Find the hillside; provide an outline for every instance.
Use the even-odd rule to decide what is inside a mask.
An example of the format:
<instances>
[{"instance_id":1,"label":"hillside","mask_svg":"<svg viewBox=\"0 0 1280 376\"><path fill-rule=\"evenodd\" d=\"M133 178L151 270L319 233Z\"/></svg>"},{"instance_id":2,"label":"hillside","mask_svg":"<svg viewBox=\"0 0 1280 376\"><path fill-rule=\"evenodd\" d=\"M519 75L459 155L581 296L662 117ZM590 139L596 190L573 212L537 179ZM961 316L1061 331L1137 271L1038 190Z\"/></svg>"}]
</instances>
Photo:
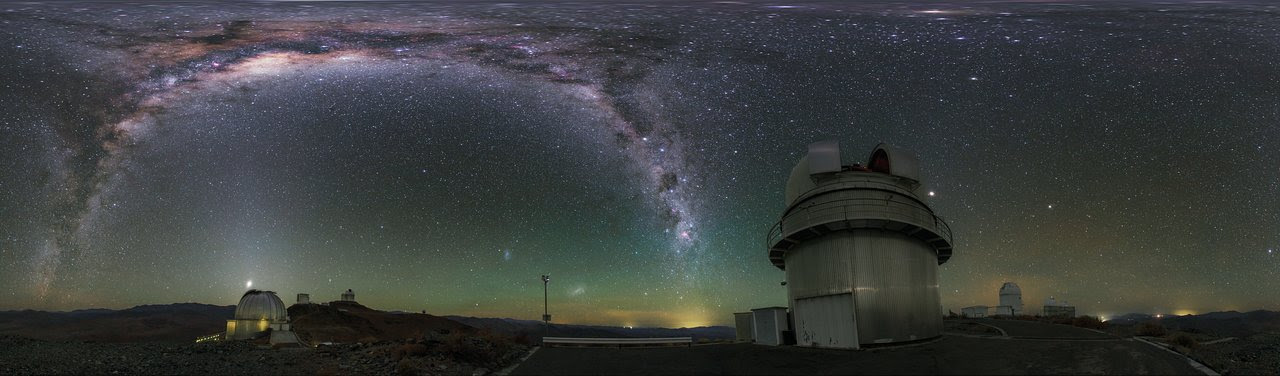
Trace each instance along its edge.
<instances>
[{"instance_id":1,"label":"hillside","mask_svg":"<svg viewBox=\"0 0 1280 376\"><path fill-rule=\"evenodd\" d=\"M1280 333L1280 312L1260 310L1241 313L1236 311L1214 312L1199 315L1167 316L1159 318L1145 314L1127 314L1107 321L1108 325L1129 326L1151 321L1158 322L1167 329L1199 333L1204 333L1221 337L1244 337L1260 333Z\"/></svg>"},{"instance_id":2,"label":"hillside","mask_svg":"<svg viewBox=\"0 0 1280 376\"><path fill-rule=\"evenodd\" d=\"M703 339L713 340L720 339L731 339L735 337L734 328L722 326L687 328L631 328L604 326L557 324L546 326L540 321L508 319L504 318L484 318L453 316L445 316L446 318L478 328L487 329L497 332L512 335L525 335L531 338L550 337L592 337L596 338L619 337L692 337L696 340Z\"/></svg>"},{"instance_id":3,"label":"hillside","mask_svg":"<svg viewBox=\"0 0 1280 376\"><path fill-rule=\"evenodd\" d=\"M436 331L475 331L470 326L438 316L415 313L394 313L375 310L353 302L333 302L328 305L312 304L296 304L288 308L293 330L305 341L312 343L328 342L345 343L383 341L422 337Z\"/></svg>"},{"instance_id":4,"label":"hillside","mask_svg":"<svg viewBox=\"0 0 1280 376\"><path fill-rule=\"evenodd\" d=\"M0 312L0 335L14 335L45 340L73 340L103 342L190 342L196 337L225 330L226 321L233 316L235 307L190 303L179 303L164 305L144 305L122 310L93 309L64 312L52 312L27 310Z\"/></svg>"}]
</instances>

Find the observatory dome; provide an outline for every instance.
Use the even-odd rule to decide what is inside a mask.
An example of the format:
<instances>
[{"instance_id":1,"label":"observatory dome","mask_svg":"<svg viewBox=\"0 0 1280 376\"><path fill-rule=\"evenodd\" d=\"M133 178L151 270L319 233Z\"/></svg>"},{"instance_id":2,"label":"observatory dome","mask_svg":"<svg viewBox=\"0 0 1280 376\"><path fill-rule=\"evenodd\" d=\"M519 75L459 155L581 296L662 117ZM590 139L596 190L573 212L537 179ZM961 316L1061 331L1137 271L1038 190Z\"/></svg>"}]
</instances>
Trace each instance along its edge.
<instances>
[{"instance_id":1,"label":"observatory dome","mask_svg":"<svg viewBox=\"0 0 1280 376\"><path fill-rule=\"evenodd\" d=\"M809 145L807 152L790 171L785 189L786 209L779 220L768 232L766 245L770 262L785 272L791 324L798 345L835 348L858 348L934 338L942 335L942 316L937 267L952 256L952 234L946 222L936 215L919 193L922 185L919 162L914 154L881 143L873 149L866 164L845 163L837 141L820 141ZM767 333L788 328L755 326L757 343Z\"/></svg>"},{"instance_id":2,"label":"observatory dome","mask_svg":"<svg viewBox=\"0 0 1280 376\"><path fill-rule=\"evenodd\" d=\"M1005 282L1002 286L999 291L1000 295L1021 295L1021 291L1019 286L1015 283L1011 282Z\"/></svg>"},{"instance_id":3,"label":"observatory dome","mask_svg":"<svg viewBox=\"0 0 1280 376\"><path fill-rule=\"evenodd\" d=\"M1023 310L1022 292L1019 286L1013 282L1006 282L999 288L999 300L1000 304L996 311L1001 312L999 307L1009 307L1007 312L997 314L1017 315L1026 314Z\"/></svg>"},{"instance_id":4,"label":"observatory dome","mask_svg":"<svg viewBox=\"0 0 1280 376\"><path fill-rule=\"evenodd\" d=\"M281 322L287 320L287 310L281 299L273 291L249 290L241 298L236 308L234 316L235 320L266 320L274 322Z\"/></svg>"}]
</instances>

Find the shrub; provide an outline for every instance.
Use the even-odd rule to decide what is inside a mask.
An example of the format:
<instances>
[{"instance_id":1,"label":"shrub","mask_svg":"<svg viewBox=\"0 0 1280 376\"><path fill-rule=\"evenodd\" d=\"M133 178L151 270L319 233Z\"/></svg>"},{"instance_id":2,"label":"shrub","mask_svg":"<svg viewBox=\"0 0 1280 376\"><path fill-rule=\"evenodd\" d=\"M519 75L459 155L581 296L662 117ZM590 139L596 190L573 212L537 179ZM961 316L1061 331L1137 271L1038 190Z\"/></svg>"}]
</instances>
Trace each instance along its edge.
<instances>
[{"instance_id":1,"label":"shrub","mask_svg":"<svg viewBox=\"0 0 1280 376\"><path fill-rule=\"evenodd\" d=\"M1184 333L1178 333L1173 335L1169 338L1170 342L1176 345L1189 349L1193 349L1197 347L1199 343L1191 335Z\"/></svg>"},{"instance_id":2,"label":"shrub","mask_svg":"<svg viewBox=\"0 0 1280 376\"><path fill-rule=\"evenodd\" d=\"M473 364L489 366L502 365L516 349L516 345L510 337L488 331L482 331L472 334L457 331L448 335L442 343L443 352L460 361Z\"/></svg>"},{"instance_id":3,"label":"shrub","mask_svg":"<svg viewBox=\"0 0 1280 376\"><path fill-rule=\"evenodd\" d=\"M393 359L398 360L408 357L417 357L424 356L429 354L429 350L427 346L419 344L406 344L398 346L394 351L392 355Z\"/></svg>"},{"instance_id":4,"label":"shrub","mask_svg":"<svg viewBox=\"0 0 1280 376\"><path fill-rule=\"evenodd\" d=\"M1162 337L1168 332L1164 326L1158 323L1149 321L1148 322L1144 322L1138 325L1135 330L1135 335L1142 336Z\"/></svg>"},{"instance_id":5,"label":"shrub","mask_svg":"<svg viewBox=\"0 0 1280 376\"><path fill-rule=\"evenodd\" d=\"M524 345L528 346L533 344L533 341L528 332L520 332L513 338L513 342L517 344Z\"/></svg>"},{"instance_id":6,"label":"shrub","mask_svg":"<svg viewBox=\"0 0 1280 376\"><path fill-rule=\"evenodd\" d=\"M1107 324L1096 317L1084 315L1086 316L1079 316L1071 319L1069 324L1075 326L1085 328L1101 330L1106 328Z\"/></svg>"}]
</instances>

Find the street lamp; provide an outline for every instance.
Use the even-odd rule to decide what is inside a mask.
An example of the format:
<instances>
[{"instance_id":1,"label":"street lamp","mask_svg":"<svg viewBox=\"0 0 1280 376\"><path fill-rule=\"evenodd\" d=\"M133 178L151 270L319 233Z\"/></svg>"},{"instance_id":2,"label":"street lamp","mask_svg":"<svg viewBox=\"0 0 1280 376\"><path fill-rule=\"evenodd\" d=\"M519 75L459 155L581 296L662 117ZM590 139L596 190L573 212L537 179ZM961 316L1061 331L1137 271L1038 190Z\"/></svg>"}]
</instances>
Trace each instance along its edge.
<instances>
[{"instance_id":1,"label":"street lamp","mask_svg":"<svg viewBox=\"0 0 1280 376\"><path fill-rule=\"evenodd\" d=\"M541 278L544 283L544 313L543 318L544 324L550 325L549 324L551 317L549 314L547 301L547 286L550 280L550 275L542 275Z\"/></svg>"}]
</instances>

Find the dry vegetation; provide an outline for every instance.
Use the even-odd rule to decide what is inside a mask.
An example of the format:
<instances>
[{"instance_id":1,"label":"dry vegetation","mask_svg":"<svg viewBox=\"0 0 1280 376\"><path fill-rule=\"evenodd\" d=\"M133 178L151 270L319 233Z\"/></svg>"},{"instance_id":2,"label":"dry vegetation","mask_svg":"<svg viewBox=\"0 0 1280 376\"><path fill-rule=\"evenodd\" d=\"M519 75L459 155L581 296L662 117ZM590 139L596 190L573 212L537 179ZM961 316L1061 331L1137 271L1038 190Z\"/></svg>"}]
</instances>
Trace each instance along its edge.
<instances>
[{"instance_id":1,"label":"dry vegetation","mask_svg":"<svg viewBox=\"0 0 1280 376\"><path fill-rule=\"evenodd\" d=\"M1049 317L1037 315L1019 315L1011 317L1005 317L1005 319L1028 321L1046 322L1058 324L1069 325L1084 328L1101 330L1107 329L1107 324L1095 316L1084 315L1073 317Z\"/></svg>"},{"instance_id":2,"label":"dry vegetation","mask_svg":"<svg viewBox=\"0 0 1280 376\"><path fill-rule=\"evenodd\" d=\"M1168 331L1164 326L1156 322L1150 321L1138 324L1134 331L1134 335L1139 336L1158 337L1162 337L1166 335Z\"/></svg>"}]
</instances>

